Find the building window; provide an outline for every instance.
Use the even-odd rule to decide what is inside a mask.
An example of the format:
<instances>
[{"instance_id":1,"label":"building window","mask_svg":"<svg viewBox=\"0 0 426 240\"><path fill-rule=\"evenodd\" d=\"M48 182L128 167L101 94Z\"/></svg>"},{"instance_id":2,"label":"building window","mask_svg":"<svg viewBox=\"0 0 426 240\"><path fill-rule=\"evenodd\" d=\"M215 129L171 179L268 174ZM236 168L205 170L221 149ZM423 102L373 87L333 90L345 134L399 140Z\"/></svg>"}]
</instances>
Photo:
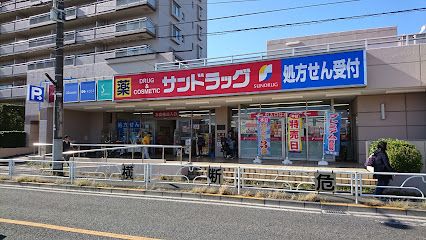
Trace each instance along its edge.
<instances>
[{"instance_id":1,"label":"building window","mask_svg":"<svg viewBox=\"0 0 426 240\"><path fill-rule=\"evenodd\" d=\"M202 47L198 45L197 50L197 58L201 59L202 57L203 59L203 48Z\"/></svg>"},{"instance_id":2,"label":"building window","mask_svg":"<svg viewBox=\"0 0 426 240\"><path fill-rule=\"evenodd\" d=\"M200 6L198 6L198 20L203 20L203 8Z\"/></svg>"},{"instance_id":3,"label":"building window","mask_svg":"<svg viewBox=\"0 0 426 240\"><path fill-rule=\"evenodd\" d=\"M198 26L197 33L198 39L201 40L202 40L202 38L203 28L200 26Z\"/></svg>"},{"instance_id":4,"label":"building window","mask_svg":"<svg viewBox=\"0 0 426 240\"><path fill-rule=\"evenodd\" d=\"M183 42L183 38L181 29L179 29L176 25L172 24L172 38L176 43L181 44L179 43Z\"/></svg>"},{"instance_id":5,"label":"building window","mask_svg":"<svg viewBox=\"0 0 426 240\"><path fill-rule=\"evenodd\" d=\"M173 16L178 20L179 20L184 17L181 15L183 15L182 10L180 5L179 5L174 1L172 1L172 6L170 7L172 7L171 11L172 15Z\"/></svg>"}]
</instances>

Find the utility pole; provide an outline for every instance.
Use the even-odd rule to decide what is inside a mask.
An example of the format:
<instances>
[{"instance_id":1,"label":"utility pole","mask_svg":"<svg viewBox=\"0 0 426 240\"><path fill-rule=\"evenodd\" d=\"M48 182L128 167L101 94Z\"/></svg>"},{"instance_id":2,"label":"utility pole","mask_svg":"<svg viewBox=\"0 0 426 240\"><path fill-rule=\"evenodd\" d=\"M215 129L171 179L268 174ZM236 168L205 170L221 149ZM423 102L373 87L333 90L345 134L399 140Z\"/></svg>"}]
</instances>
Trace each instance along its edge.
<instances>
[{"instance_id":1,"label":"utility pole","mask_svg":"<svg viewBox=\"0 0 426 240\"><path fill-rule=\"evenodd\" d=\"M64 4L64 0L53 0L53 4L50 15L51 20L56 21L56 36L55 59L55 80L53 81L55 88L54 108L53 139L53 160L52 169L57 171L53 172L60 175L63 175L63 164L57 161L62 161L62 155L63 149L62 145L63 137L63 78L64 56L63 45L64 47L64 25L65 17ZM53 80L46 74L49 80Z\"/></svg>"}]
</instances>

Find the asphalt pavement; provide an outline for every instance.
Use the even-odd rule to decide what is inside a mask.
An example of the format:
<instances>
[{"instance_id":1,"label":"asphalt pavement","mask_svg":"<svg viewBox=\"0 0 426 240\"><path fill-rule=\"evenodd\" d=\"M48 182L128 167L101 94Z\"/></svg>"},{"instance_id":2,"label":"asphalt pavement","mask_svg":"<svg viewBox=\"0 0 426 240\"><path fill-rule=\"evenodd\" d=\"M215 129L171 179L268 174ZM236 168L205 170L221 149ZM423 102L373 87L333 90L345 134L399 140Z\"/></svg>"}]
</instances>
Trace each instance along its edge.
<instances>
[{"instance_id":1,"label":"asphalt pavement","mask_svg":"<svg viewBox=\"0 0 426 240\"><path fill-rule=\"evenodd\" d=\"M169 200L147 199L143 197L112 196L93 193L74 193L60 192L56 190L31 190L20 187L6 187L0 184L0 240L19 239L111 239L112 234L119 234L125 236L136 236L159 239L305 239L426 239L426 222L412 221L404 221L400 222L390 216L372 217L300 211L292 211L254 207L241 207L233 205L207 203L176 200ZM10 220L18 220L25 223L9 223ZM43 227L30 225L43 223ZM75 229L70 232L67 228Z\"/></svg>"}]
</instances>

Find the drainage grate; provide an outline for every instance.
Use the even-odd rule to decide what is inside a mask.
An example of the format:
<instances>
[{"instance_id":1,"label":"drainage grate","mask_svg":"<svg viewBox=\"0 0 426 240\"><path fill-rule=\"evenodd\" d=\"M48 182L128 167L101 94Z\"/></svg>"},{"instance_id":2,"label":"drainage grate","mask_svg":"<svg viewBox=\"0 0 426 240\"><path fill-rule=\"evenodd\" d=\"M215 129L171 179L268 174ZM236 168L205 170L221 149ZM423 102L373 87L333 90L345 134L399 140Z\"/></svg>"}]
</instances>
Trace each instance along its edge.
<instances>
[{"instance_id":1,"label":"drainage grate","mask_svg":"<svg viewBox=\"0 0 426 240\"><path fill-rule=\"evenodd\" d=\"M333 214L344 215L348 215L348 212L347 211L339 210L333 210L327 209L329 210L322 210L322 213L325 214Z\"/></svg>"},{"instance_id":2,"label":"drainage grate","mask_svg":"<svg viewBox=\"0 0 426 240\"><path fill-rule=\"evenodd\" d=\"M332 214L347 215L349 214L347 210L349 209L347 207L339 206L332 206L322 205L321 208L322 213L325 214Z\"/></svg>"}]
</instances>

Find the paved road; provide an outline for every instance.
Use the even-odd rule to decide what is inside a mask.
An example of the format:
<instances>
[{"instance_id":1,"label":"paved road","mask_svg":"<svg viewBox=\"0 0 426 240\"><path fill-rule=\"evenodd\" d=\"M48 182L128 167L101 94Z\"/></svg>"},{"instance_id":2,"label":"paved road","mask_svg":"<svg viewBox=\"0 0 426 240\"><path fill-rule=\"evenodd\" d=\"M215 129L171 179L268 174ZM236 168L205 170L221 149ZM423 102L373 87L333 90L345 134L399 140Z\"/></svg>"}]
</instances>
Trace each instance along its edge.
<instances>
[{"instance_id":1,"label":"paved road","mask_svg":"<svg viewBox=\"0 0 426 240\"><path fill-rule=\"evenodd\" d=\"M84 234L82 230L90 230L106 234L111 233L161 239L304 239L411 239L426 239L426 222L405 222L401 224L393 223L390 218L378 218L293 211L245 207L217 204L212 204L167 200L146 199L139 197L116 197L94 194L68 193L52 191L39 191L20 189L9 189L0 184L0 239L112 239L102 235ZM24 225L7 223L10 219L24 221ZM35 227L26 223L32 224L43 223L48 227ZM74 228L74 232L64 231L64 227Z\"/></svg>"}]
</instances>

